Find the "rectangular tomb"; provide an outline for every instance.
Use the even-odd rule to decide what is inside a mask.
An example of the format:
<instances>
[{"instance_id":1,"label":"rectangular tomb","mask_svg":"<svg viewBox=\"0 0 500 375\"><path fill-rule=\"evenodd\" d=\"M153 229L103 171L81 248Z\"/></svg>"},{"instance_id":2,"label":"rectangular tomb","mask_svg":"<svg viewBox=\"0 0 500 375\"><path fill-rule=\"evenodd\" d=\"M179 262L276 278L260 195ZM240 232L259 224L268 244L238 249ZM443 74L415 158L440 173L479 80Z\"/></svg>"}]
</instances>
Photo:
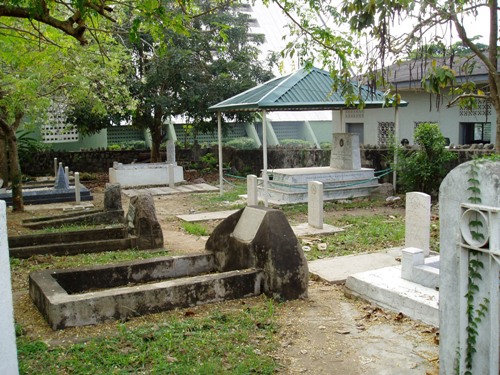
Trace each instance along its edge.
<instances>
[{"instance_id":1,"label":"rectangular tomb","mask_svg":"<svg viewBox=\"0 0 500 375\"><path fill-rule=\"evenodd\" d=\"M44 270L31 273L29 281L30 297L54 330L69 327L95 324L113 320L128 318L178 308L256 295L260 294L263 277L262 271L253 269L239 270L221 273L214 273L214 262L212 253L199 255L172 257L161 257L112 265L97 266L63 270Z\"/></svg>"},{"instance_id":2,"label":"rectangular tomb","mask_svg":"<svg viewBox=\"0 0 500 375\"><path fill-rule=\"evenodd\" d=\"M123 188L140 186L161 185L169 185L171 181L169 175L169 167L173 168L173 175L174 183L179 183L184 181L183 168L180 166L174 164L160 163L124 164L115 162L112 168L109 168L109 179L110 183L119 183Z\"/></svg>"}]
</instances>

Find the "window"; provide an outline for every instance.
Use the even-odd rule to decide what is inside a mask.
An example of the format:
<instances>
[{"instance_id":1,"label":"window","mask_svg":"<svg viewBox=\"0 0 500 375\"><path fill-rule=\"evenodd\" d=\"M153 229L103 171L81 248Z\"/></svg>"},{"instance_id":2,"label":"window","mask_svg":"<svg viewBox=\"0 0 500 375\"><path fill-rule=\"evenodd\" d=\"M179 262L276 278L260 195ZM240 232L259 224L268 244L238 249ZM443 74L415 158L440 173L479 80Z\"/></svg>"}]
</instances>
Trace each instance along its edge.
<instances>
[{"instance_id":1,"label":"window","mask_svg":"<svg viewBox=\"0 0 500 375\"><path fill-rule=\"evenodd\" d=\"M460 144L487 143L491 142L491 122L476 122L466 123L462 122L460 125Z\"/></svg>"}]
</instances>

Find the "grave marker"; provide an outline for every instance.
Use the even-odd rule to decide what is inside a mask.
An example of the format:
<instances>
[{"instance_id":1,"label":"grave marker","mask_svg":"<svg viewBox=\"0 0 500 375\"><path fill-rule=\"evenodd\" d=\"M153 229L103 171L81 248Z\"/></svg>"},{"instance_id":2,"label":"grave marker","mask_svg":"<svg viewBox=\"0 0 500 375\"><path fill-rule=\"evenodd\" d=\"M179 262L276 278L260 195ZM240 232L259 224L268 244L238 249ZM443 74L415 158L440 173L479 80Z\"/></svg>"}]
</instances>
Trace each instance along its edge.
<instances>
[{"instance_id":1,"label":"grave marker","mask_svg":"<svg viewBox=\"0 0 500 375\"><path fill-rule=\"evenodd\" d=\"M323 221L324 217L323 206L323 183L316 181L308 181L308 223L311 227L319 229L323 229Z\"/></svg>"},{"instance_id":2,"label":"grave marker","mask_svg":"<svg viewBox=\"0 0 500 375\"><path fill-rule=\"evenodd\" d=\"M463 163L451 171L442 182L440 189L440 360L440 374L499 374L499 305L500 215L500 162L486 161ZM474 192L473 186L477 187L478 193ZM477 278L476 273L482 275Z\"/></svg>"},{"instance_id":3,"label":"grave marker","mask_svg":"<svg viewBox=\"0 0 500 375\"><path fill-rule=\"evenodd\" d=\"M7 231L6 208L5 201L0 200L0 317L0 331L2 335L0 346L0 373L8 375L13 374L18 374L18 366L13 311L13 307L10 271L9 254Z\"/></svg>"},{"instance_id":4,"label":"grave marker","mask_svg":"<svg viewBox=\"0 0 500 375\"><path fill-rule=\"evenodd\" d=\"M405 247L410 248L417 248L423 250L423 254L425 257L429 255L430 247L430 215L431 199L429 195L421 192L411 192L406 194L405 236Z\"/></svg>"}]
</instances>

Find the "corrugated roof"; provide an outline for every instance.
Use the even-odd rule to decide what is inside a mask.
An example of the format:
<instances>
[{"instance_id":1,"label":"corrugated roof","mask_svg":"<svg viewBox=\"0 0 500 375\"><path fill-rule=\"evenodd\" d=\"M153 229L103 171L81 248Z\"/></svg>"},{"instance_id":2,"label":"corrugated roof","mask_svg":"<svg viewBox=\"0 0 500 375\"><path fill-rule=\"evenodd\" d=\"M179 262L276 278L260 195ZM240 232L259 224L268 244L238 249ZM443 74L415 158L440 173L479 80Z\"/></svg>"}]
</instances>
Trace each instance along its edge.
<instances>
[{"instance_id":1,"label":"corrugated roof","mask_svg":"<svg viewBox=\"0 0 500 375\"><path fill-rule=\"evenodd\" d=\"M262 110L279 111L321 110L350 108L345 105L345 98L340 91L332 91L333 81L329 72L316 68L307 69L303 68L291 74L271 80L261 85L244 92L210 107L212 111L230 112L243 111L257 111ZM359 86L355 83L351 83L355 92L358 91L365 104L365 108L383 108L386 104L383 92L371 89L366 86ZM408 103L401 101L400 106L404 107Z\"/></svg>"}]
</instances>

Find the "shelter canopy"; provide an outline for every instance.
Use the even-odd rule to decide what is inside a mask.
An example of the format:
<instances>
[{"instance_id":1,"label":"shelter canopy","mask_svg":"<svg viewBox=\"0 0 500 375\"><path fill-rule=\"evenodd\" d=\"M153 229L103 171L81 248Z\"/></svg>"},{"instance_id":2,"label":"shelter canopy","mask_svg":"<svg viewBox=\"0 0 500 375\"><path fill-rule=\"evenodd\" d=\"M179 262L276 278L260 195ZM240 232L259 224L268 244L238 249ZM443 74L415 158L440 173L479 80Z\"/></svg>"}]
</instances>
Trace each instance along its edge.
<instances>
[{"instance_id":1,"label":"shelter canopy","mask_svg":"<svg viewBox=\"0 0 500 375\"><path fill-rule=\"evenodd\" d=\"M212 106L208 109L215 112L228 112L259 111L264 110L273 111L329 110L336 110L347 109L356 107L346 105L346 98L340 90L333 91L334 81L329 72L314 67L300 69L291 74L273 79ZM384 92L352 82L352 90L342 90L346 92L359 92L360 96L364 102L364 108L383 108L393 104L387 102ZM397 106L402 107L407 106L407 102L401 101Z\"/></svg>"}]
</instances>

